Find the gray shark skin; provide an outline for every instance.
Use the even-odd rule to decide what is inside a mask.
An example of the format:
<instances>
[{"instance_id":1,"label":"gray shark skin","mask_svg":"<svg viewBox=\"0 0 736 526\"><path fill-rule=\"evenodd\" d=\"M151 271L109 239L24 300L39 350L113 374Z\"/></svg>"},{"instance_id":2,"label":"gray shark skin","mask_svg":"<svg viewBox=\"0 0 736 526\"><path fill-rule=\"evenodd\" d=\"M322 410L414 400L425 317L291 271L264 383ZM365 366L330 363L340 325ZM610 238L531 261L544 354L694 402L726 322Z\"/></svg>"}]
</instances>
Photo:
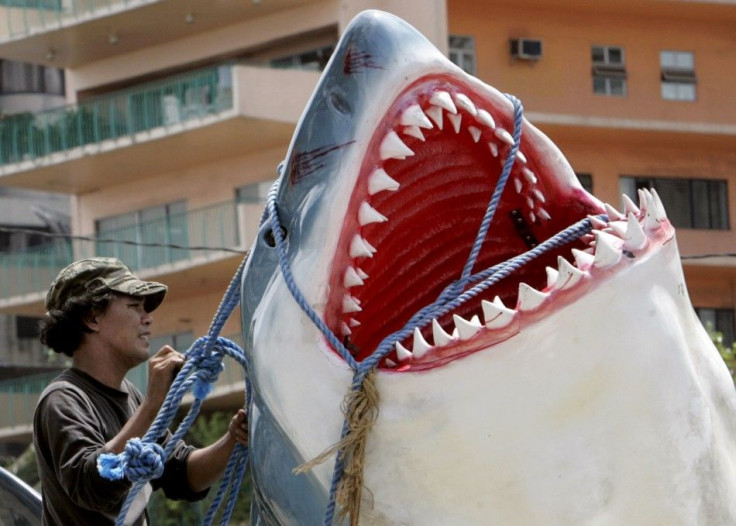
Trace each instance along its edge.
<instances>
[{"instance_id":1,"label":"gray shark skin","mask_svg":"<svg viewBox=\"0 0 736 526\"><path fill-rule=\"evenodd\" d=\"M378 418L367 438L360 524L451 525L501 524L736 525L736 392L728 372L694 313L686 290L674 230L656 193L641 191L638 206L625 198L622 213L583 191L560 150L524 119L518 155L475 267L477 271L511 259L589 215L607 215L608 220L592 219L594 230L522 267L475 298L420 328L377 363L376 384L381 397ZM285 236L286 260L305 302L350 351L358 363L366 359L386 336L402 328L416 311L433 302L451 281L458 279L513 141L513 103L501 93L458 69L412 27L390 14L367 10L348 26L299 122L282 169L275 204ZM242 323L254 399L249 409L254 497L251 524L323 524L335 457L301 475L292 471L339 440L344 418L341 407L354 373L303 311L286 286L269 222L265 221L253 245L242 282Z\"/></svg>"}]
</instances>

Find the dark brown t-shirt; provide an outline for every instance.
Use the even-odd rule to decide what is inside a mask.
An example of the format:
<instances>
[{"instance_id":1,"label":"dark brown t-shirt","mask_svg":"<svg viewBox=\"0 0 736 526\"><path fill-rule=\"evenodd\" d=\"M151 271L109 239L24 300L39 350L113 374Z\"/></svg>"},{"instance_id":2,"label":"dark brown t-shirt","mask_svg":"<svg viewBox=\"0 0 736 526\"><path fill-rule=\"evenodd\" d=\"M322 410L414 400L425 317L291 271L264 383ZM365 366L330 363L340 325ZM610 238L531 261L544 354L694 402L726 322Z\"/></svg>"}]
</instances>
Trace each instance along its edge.
<instances>
[{"instance_id":1,"label":"dark brown t-shirt","mask_svg":"<svg viewBox=\"0 0 736 526\"><path fill-rule=\"evenodd\" d=\"M72 368L61 373L42 393L34 415L34 444L42 489L44 525L113 525L132 485L128 480L112 481L102 478L97 469L97 460L105 444L117 434L142 401L142 395L134 385L126 379L120 391L105 385L83 372ZM189 488L186 475L186 461L193 448L179 441L165 465L165 471L161 478L151 481L152 489L162 488L168 498L193 501L205 498L207 491L196 493ZM141 490L125 524L138 526L146 524L147 518L144 510L150 491ZM159 443L163 444L172 436L168 431Z\"/></svg>"}]
</instances>

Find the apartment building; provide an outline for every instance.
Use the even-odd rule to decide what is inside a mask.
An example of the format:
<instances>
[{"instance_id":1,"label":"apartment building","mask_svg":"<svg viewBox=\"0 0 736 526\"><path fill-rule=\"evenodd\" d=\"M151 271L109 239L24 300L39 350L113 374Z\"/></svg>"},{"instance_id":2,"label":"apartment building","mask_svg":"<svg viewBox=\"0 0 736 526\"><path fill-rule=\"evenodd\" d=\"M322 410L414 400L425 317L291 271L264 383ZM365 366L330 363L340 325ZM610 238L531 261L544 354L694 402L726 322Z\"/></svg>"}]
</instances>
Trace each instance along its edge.
<instances>
[{"instance_id":1,"label":"apartment building","mask_svg":"<svg viewBox=\"0 0 736 526\"><path fill-rule=\"evenodd\" d=\"M736 270L730 207L735 202L733 171L736 166L736 95L728 88L734 84L736 2L663 0L285 0L185 0L0 0L0 58L65 69L66 106L22 116L8 115L0 123L0 186L65 193L71 197L71 235L66 241L0 255L0 311L29 316L42 314L44 292L58 270L73 259L94 254L119 256L144 277L169 284L169 297L155 315L156 344L168 342L182 349L204 333L258 226L266 195L301 112L341 32L354 15L366 8L385 9L408 20L462 67L488 83L523 100L527 118L558 143L584 184L606 202L619 203L623 192L635 198L637 187L656 187L676 225L691 297L701 316L733 341ZM35 383L27 395L10 397L11 388L0 389L14 413L0 424L0 441L28 441L30 430L28 410L34 402ZM230 362L208 402L212 408L242 404L242 373ZM222 335L239 339L239 314L234 312Z\"/></svg>"}]
</instances>

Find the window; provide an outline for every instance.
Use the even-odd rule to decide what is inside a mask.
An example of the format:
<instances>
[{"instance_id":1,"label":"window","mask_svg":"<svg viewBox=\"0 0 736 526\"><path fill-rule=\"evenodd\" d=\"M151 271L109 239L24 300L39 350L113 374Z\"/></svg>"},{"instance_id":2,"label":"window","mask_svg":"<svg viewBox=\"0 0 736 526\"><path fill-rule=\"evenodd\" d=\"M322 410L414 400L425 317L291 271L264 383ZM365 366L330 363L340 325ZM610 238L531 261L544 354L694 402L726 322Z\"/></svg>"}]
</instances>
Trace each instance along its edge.
<instances>
[{"instance_id":1,"label":"window","mask_svg":"<svg viewBox=\"0 0 736 526\"><path fill-rule=\"evenodd\" d=\"M179 201L96 220L96 232L99 239L97 251L100 256L115 256L134 268L147 268L188 258L188 231L185 201ZM104 242L111 239L119 242Z\"/></svg>"},{"instance_id":2,"label":"window","mask_svg":"<svg viewBox=\"0 0 736 526\"><path fill-rule=\"evenodd\" d=\"M583 188L588 192L591 193L593 192L593 184L592 175L588 173L576 173L576 175Z\"/></svg>"},{"instance_id":3,"label":"window","mask_svg":"<svg viewBox=\"0 0 736 526\"><path fill-rule=\"evenodd\" d=\"M595 94L610 96L624 96L627 94L626 73L623 48L619 47L605 46L592 46L592 60L593 90Z\"/></svg>"},{"instance_id":4,"label":"window","mask_svg":"<svg viewBox=\"0 0 736 526\"><path fill-rule=\"evenodd\" d=\"M459 36L451 35L449 38L449 43L448 56L451 61L469 74L476 75L476 54L474 37L470 36Z\"/></svg>"},{"instance_id":5,"label":"window","mask_svg":"<svg viewBox=\"0 0 736 526\"><path fill-rule=\"evenodd\" d=\"M32 339L34 340L38 338L40 334L40 329L39 324L42 318L29 316L15 316L16 328L16 337L19 339Z\"/></svg>"},{"instance_id":6,"label":"window","mask_svg":"<svg viewBox=\"0 0 736 526\"><path fill-rule=\"evenodd\" d=\"M276 68L286 68L301 69L317 71L323 71L334 50L334 45L330 44L319 48L301 53L290 55L283 57L270 60L270 66Z\"/></svg>"},{"instance_id":7,"label":"window","mask_svg":"<svg viewBox=\"0 0 736 526\"><path fill-rule=\"evenodd\" d=\"M721 333L723 337L723 343L729 347L734 343L735 336L734 325L734 309L704 308L695 308L696 313L703 324L707 329Z\"/></svg>"},{"instance_id":8,"label":"window","mask_svg":"<svg viewBox=\"0 0 736 526\"><path fill-rule=\"evenodd\" d=\"M33 64L4 60L0 60L0 94L35 93L59 95L64 95L64 73L62 69L50 68Z\"/></svg>"},{"instance_id":9,"label":"window","mask_svg":"<svg viewBox=\"0 0 736 526\"><path fill-rule=\"evenodd\" d=\"M236 201L239 203L248 203L264 205L267 199L268 193L273 183L271 180L266 182L260 182L242 186L236 188Z\"/></svg>"},{"instance_id":10,"label":"window","mask_svg":"<svg viewBox=\"0 0 736 526\"><path fill-rule=\"evenodd\" d=\"M657 191L665 206L669 218L674 226L684 228L724 230L729 230L729 219L727 193L727 181L721 180L622 176L620 180L620 190L636 201L638 197L638 189L653 188Z\"/></svg>"},{"instance_id":11,"label":"window","mask_svg":"<svg viewBox=\"0 0 736 526\"><path fill-rule=\"evenodd\" d=\"M694 65L694 56L692 52L667 51L660 51L661 77L661 92L662 98L666 100L693 101L696 99L696 80Z\"/></svg>"}]
</instances>

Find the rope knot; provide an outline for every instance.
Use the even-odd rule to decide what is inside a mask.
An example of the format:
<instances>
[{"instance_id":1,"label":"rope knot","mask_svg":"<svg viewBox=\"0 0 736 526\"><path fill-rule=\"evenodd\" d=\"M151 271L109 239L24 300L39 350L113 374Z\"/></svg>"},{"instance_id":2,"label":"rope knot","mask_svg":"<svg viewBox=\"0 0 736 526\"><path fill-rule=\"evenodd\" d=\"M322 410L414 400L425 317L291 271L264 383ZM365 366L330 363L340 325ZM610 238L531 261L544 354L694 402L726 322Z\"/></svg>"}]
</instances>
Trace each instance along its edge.
<instances>
[{"instance_id":1,"label":"rope knot","mask_svg":"<svg viewBox=\"0 0 736 526\"><path fill-rule=\"evenodd\" d=\"M212 388L212 384L217 381L219 374L225 369L222 360L223 356L220 348L216 346L211 352L205 352L200 349L191 356L195 369L194 374L196 378L193 387L193 393L196 399L203 400L210 392Z\"/></svg>"},{"instance_id":2,"label":"rope knot","mask_svg":"<svg viewBox=\"0 0 736 526\"><path fill-rule=\"evenodd\" d=\"M112 454L103 454L98 458L97 465L100 475L110 480L120 480L124 478L132 482L136 482L140 480L151 480L161 477L164 471L166 456L163 448L155 442L146 442L134 437L127 442L123 452L118 455Z\"/></svg>"}]
</instances>

